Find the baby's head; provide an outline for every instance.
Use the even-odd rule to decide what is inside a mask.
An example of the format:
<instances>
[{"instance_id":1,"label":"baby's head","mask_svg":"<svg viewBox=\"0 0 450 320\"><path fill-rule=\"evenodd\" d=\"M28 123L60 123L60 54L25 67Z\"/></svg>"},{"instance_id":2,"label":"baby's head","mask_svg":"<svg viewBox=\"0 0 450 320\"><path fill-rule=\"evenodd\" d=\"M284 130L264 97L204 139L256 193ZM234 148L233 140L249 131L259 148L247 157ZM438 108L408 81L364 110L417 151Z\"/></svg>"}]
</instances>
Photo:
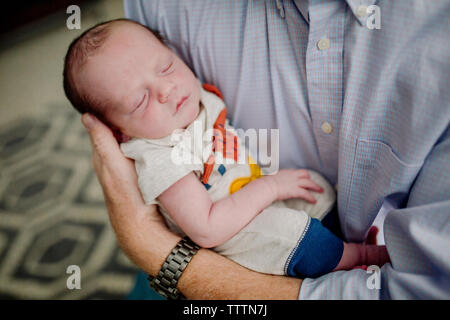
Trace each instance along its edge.
<instances>
[{"instance_id":1,"label":"baby's head","mask_svg":"<svg viewBox=\"0 0 450 320\"><path fill-rule=\"evenodd\" d=\"M64 72L64 88L66 95L76 109L81 113L89 112L97 117L111 128L120 141L125 141L130 137L156 139L169 135L176 129L186 127L195 120L199 112L200 92L200 84L192 72L178 56L169 49L157 33L138 23L123 19L119 19L99 24L86 31L72 42L65 57Z\"/></svg>"}]
</instances>

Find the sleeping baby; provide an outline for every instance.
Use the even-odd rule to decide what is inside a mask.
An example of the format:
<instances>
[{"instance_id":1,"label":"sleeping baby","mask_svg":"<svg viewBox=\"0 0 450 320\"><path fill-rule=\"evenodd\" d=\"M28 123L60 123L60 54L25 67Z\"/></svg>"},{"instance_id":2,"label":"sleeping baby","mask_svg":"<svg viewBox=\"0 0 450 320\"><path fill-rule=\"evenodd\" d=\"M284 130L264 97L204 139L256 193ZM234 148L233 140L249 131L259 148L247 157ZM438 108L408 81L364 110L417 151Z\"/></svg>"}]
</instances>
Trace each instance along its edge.
<instances>
[{"instance_id":1,"label":"sleeping baby","mask_svg":"<svg viewBox=\"0 0 450 320\"><path fill-rule=\"evenodd\" d=\"M215 86L201 83L180 58L169 49L159 34L133 21L119 19L100 24L88 30L72 42L66 55L64 73L64 89L73 106L81 113L90 112L109 126L120 143L124 154L135 161L139 187L146 205L156 204L170 229L183 236L187 236L201 247L210 248L247 268L264 273L302 277L316 277L335 270L349 269L362 265L382 265L390 260L385 246L345 243L322 225L321 221L333 207L336 198L333 189L323 177L314 171L302 169L282 169L273 174L265 174L251 156L243 141L226 119L226 108L220 92ZM179 154L190 155L189 161L180 161ZM192 142L200 135L201 144Z\"/></svg>"}]
</instances>

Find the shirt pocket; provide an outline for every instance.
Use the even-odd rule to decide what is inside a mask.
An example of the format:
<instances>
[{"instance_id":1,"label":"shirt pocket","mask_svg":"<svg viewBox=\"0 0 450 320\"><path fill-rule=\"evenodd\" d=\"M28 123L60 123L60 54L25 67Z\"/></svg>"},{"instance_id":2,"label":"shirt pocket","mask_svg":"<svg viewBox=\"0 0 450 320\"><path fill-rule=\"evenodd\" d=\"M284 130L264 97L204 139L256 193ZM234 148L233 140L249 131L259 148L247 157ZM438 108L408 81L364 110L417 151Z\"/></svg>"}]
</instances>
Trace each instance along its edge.
<instances>
[{"instance_id":1,"label":"shirt pocket","mask_svg":"<svg viewBox=\"0 0 450 320\"><path fill-rule=\"evenodd\" d=\"M417 163L408 163L402 160L388 144L382 141L363 139L358 139L357 146L351 173L350 188L346 199L344 213L345 220L343 225L345 234L351 235L351 239L358 240L363 240L366 232L371 225L383 203L386 198L394 200L396 205L401 207L407 200L411 186L422 166L423 162Z\"/></svg>"}]
</instances>

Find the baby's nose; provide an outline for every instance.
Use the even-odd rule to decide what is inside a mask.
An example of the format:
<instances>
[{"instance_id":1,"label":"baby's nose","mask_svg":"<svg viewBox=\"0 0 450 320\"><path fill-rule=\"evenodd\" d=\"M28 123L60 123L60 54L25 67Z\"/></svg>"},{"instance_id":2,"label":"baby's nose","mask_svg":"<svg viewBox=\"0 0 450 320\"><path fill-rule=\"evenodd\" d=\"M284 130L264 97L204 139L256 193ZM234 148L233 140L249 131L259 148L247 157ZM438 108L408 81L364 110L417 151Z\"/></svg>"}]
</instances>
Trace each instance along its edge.
<instances>
[{"instance_id":1,"label":"baby's nose","mask_svg":"<svg viewBox=\"0 0 450 320\"><path fill-rule=\"evenodd\" d=\"M159 95L159 99L160 103L166 103L174 90L175 86L176 85L170 84L165 85L160 91Z\"/></svg>"},{"instance_id":2,"label":"baby's nose","mask_svg":"<svg viewBox=\"0 0 450 320\"><path fill-rule=\"evenodd\" d=\"M160 94L159 98L159 102L162 103L166 103L168 99L168 95L163 93L164 94Z\"/></svg>"}]
</instances>

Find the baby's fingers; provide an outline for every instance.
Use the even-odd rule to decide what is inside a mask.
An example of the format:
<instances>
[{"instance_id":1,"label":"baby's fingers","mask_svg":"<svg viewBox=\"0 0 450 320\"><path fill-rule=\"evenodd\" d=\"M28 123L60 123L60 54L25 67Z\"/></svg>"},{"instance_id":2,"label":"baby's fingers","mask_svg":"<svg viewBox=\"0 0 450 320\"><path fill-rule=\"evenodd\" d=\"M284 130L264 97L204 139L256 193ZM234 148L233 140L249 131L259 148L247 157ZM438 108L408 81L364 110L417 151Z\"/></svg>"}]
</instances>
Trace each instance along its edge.
<instances>
[{"instance_id":1,"label":"baby's fingers","mask_svg":"<svg viewBox=\"0 0 450 320\"><path fill-rule=\"evenodd\" d=\"M303 169L297 169L299 170L294 170L299 178L304 178L309 179L310 177L309 172L307 170Z\"/></svg>"},{"instance_id":2,"label":"baby's fingers","mask_svg":"<svg viewBox=\"0 0 450 320\"><path fill-rule=\"evenodd\" d=\"M303 199L311 203L315 204L317 201L311 193L305 189L300 187L299 192L299 198Z\"/></svg>"},{"instance_id":3,"label":"baby's fingers","mask_svg":"<svg viewBox=\"0 0 450 320\"><path fill-rule=\"evenodd\" d=\"M316 183L309 179L300 179L299 184L299 186L309 190L321 193L324 191L322 187Z\"/></svg>"}]
</instances>

